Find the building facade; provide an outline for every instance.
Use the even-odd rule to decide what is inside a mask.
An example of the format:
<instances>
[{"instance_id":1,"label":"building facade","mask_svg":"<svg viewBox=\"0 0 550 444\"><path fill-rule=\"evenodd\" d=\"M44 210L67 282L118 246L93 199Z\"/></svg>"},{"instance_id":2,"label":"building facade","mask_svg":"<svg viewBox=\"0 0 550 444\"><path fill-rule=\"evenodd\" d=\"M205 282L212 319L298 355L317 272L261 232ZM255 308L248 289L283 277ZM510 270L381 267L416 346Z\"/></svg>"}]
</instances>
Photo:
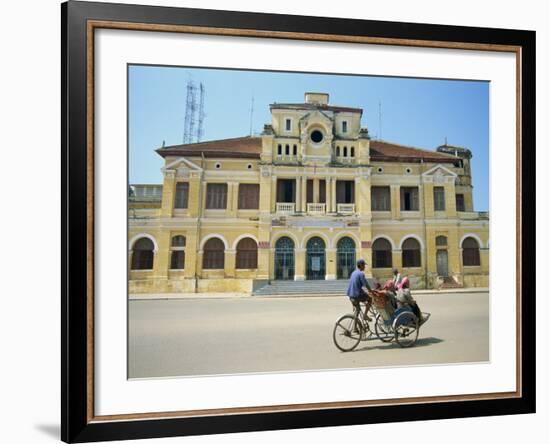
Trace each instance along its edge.
<instances>
[{"instance_id":1,"label":"building facade","mask_svg":"<svg viewBox=\"0 0 550 444\"><path fill-rule=\"evenodd\" d=\"M489 213L474 212L471 175L471 152L465 148L443 145L432 151L370 139L368 129L361 127L362 109L330 105L327 94L306 92L304 103L271 104L271 123L265 125L262 135L163 147L156 150L164 158L163 185L131 185L129 196L129 293L226 292L248 292L271 280L346 279L358 258L367 259L367 275L380 280L388 279L394 266L410 277L414 288L438 288L442 286L489 286Z\"/></svg>"}]
</instances>

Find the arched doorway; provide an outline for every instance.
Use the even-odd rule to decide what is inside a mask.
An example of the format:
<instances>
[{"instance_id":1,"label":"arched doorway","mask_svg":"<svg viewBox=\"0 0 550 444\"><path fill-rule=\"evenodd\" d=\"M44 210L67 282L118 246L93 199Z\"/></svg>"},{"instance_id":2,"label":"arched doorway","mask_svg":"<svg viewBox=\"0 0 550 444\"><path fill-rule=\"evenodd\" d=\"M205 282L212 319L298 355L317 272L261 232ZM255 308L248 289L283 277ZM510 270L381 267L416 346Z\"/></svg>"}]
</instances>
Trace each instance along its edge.
<instances>
[{"instance_id":1,"label":"arched doorway","mask_svg":"<svg viewBox=\"0 0 550 444\"><path fill-rule=\"evenodd\" d=\"M392 268L393 261L392 254L392 244L386 239L381 237L376 239L372 245L372 268Z\"/></svg>"},{"instance_id":2,"label":"arched doorway","mask_svg":"<svg viewBox=\"0 0 550 444\"><path fill-rule=\"evenodd\" d=\"M142 237L135 242L132 249L131 270L152 270L154 261L154 244L152 240L146 237Z\"/></svg>"},{"instance_id":3,"label":"arched doorway","mask_svg":"<svg viewBox=\"0 0 550 444\"><path fill-rule=\"evenodd\" d=\"M338 241L337 246L337 279L347 279L355 269L356 256L355 243L350 237L343 237Z\"/></svg>"},{"instance_id":4,"label":"arched doorway","mask_svg":"<svg viewBox=\"0 0 550 444\"><path fill-rule=\"evenodd\" d=\"M463 240L462 244L462 248L463 266L481 266L480 255L480 247L478 241L472 237L468 237Z\"/></svg>"},{"instance_id":5,"label":"arched doorway","mask_svg":"<svg viewBox=\"0 0 550 444\"><path fill-rule=\"evenodd\" d=\"M448 277L448 257L447 244L448 244L446 236L441 235L436 237L436 260L437 272L438 276L443 277Z\"/></svg>"},{"instance_id":6,"label":"arched doorway","mask_svg":"<svg viewBox=\"0 0 550 444\"><path fill-rule=\"evenodd\" d=\"M312 238L307 242L306 249L306 279L311 280L324 280L326 271L325 266L325 243L323 239L317 236Z\"/></svg>"},{"instance_id":7,"label":"arched doorway","mask_svg":"<svg viewBox=\"0 0 550 444\"><path fill-rule=\"evenodd\" d=\"M275 280L294 280L294 241L288 237L282 237L275 243Z\"/></svg>"}]
</instances>

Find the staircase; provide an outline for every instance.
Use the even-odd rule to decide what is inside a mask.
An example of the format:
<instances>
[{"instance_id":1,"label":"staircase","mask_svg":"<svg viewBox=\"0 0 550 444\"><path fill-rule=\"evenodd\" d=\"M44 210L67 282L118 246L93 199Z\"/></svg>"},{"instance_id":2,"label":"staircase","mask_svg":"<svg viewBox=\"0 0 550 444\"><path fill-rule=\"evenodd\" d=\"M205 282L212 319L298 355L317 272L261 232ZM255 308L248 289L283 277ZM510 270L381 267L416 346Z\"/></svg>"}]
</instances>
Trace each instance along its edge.
<instances>
[{"instance_id":1,"label":"staircase","mask_svg":"<svg viewBox=\"0 0 550 444\"><path fill-rule=\"evenodd\" d=\"M348 283L348 279L344 280L317 280L295 281L272 281L268 284L255 290L252 294L254 296L320 296L336 295L341 296L346 294Z\"/></svg>"},{"instance_id":2,"label":"staircase","mask_svg":"<svg viewBox=\"0 0 550 444\"><path fill-rule=\"evenodd\" d=\"M445 289L462 288L462 285L461 285L451 277L442 277L443 281L439 287L441 289Z\"/></svg>"}]
</instances>

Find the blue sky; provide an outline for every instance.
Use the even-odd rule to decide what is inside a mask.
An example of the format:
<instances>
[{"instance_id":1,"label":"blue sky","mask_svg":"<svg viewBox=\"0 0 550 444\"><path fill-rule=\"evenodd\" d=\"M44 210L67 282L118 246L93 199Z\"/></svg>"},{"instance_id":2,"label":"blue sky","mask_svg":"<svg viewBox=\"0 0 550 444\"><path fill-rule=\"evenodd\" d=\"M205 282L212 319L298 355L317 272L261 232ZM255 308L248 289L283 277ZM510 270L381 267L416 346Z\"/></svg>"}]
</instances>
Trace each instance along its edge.
<instances>
[{"instance_id":1,"label":"blue sky","mask_svg":"<svg viewBox=\"0 0 550 444\"><path fill-rule=\"evenodd\" d=\"M305 91L329 92L331 104L363 108L362 127L368 127L371 137L398 143L433 150L447 139L449 144L468 147L473 153L472 165L475 210L484 211L489 209L489 82L484 82L300 73L290 73L174 67L140 66L131 65L129 71L129 183L162 183L162 159L153 151L165 141L166 145L182 144L187 80L203 83L206 89L204 135L202 140L208 140L243 136L250 134L250 116L251 100L254 96L253 133L260 133L265 123L270 123L269 103L302 102ZM379 102L381 103L382 125L379 125Z\"/></svg>"}]
</instances>

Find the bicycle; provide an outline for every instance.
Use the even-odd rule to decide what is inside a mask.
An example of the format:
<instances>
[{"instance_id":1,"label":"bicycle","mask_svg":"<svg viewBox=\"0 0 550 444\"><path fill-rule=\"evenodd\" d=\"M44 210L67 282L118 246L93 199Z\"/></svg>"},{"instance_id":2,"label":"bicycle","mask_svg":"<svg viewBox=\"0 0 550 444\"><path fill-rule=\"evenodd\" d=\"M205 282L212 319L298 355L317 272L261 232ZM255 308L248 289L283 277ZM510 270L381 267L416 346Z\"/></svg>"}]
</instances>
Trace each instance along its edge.
<instances>
[{"instance_id":1,"label":"bicycle","mask_svg":"<svg viewBox=\"0 0 550 444\"><path fill-rule=\"evenodd\" d=\"M413 346L418 338L420 327L430 318L430 314L422 312L418 318L410 307L397 308L392 301L395 298L391 298L383 291L374 290L372 304L369 309L369 316L375 320L373 329L365 319L361 306L367 303L351 301L354 306L354 313L341 316L336 322L333 331L333 342L338 349L345 352L354 350L362 340L366 340L373 336L386 343L396 342L401 347L405 348Z\"/></svg>"},{"instance_id":2,"label":"bicycle","mask_svg":"<svg viewBox=\"0 0 550 444\"><path fill-rule=\"evenodd\" d=\"M360 301L355 302L351 301L354 307L354 314L346 314L337 319L333 331L333 341L336 347L342 351L351 351L356 348L359 343L368 339L375 334L369 325L368 321L364 318L364 309L361 308L366 306L366 302ZM374 319L376 315L371 304L368 312L368 316Z\"/></svg>"}]
</instances>

